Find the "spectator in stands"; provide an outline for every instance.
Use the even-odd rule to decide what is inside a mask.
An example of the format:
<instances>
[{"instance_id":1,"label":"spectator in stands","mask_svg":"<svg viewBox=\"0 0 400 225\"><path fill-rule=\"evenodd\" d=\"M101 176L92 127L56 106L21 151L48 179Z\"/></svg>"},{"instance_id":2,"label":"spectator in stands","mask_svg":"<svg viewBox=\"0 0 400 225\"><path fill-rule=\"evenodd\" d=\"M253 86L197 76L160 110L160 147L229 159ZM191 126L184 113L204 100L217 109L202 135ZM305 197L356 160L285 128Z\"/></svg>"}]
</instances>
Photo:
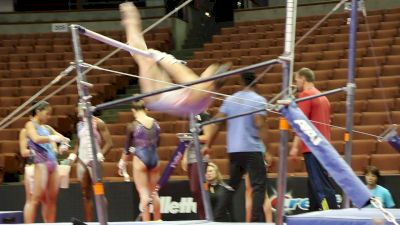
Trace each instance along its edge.
<instances>
[{"instance_id":1,"label":"spectator in stands","mask_svg":"<svg viewBox=\"0 0 400 225\"><path fill-rule=\"evenodd\" d=\"M181 162L183 170L188 172L188 174L190 185L190 190L194 199L197 203L197 215L200 220L205 220L205 214L201 191L200 187L198 170L197 167L196 150L193 144L190 144L185 152L185 153ZM207 137L209 132L210 126L204 126L199 134L199 139L201 143L205 143ZM197 123L201 123L206 121L210 119L210 115L206 112L203 112L195 117ZM204 167L207 168L208 156L203 158Z\"/></svg>"},{"instance_id":2,"label":"spectator in stands","mask_svg":"<svg viewBox=\"0 0 400 225\"><path fill-rule=\"evenodd\" d=\"M308 195L310 203L309 211L313 211L322 210L337 209L338 207L335 195L335 191L327 173L316 158L304 143L300 141L299 137L295 136L292 147L289 153L292 156L297 156L300 148L303 154L306 167L308 174ZM324 124L330 124L330 101L324 96L299 103L298 105L308 119L323 123L313 123L314 125L329 142L331 134L330 126ZM318 94L321 92L314 86L315 76L313 71L307 68L303 68L295 73L295 80L298 91L300 92L298 96L299 98Z\"/></svg>"},{"instance_id":3,"label":"spectator in stands","mask_svg":"<svg viewBox=\"0 0 400 225\"><path fill-rule=\"evenodd\" d=\"M208 185L208 189L210 197L211 205L215 212L218 203L222 200L225 191L230 191L234 190L223 181L222 175L217 165L211 162L209 162L207 167L205 177L206 175L206 181ZM231 217L228 210L226 210L223 216L220 220L220 221L229 222L231 221Z\"/></svg>"},{"instance_id":4,"label":"spectator in stands","mask_svg":"<svg viewBox=\"0 0 400 225\"><path fill-rule=\"evenodd\" d=\"M251 222L252 202L252 190L249 177L247 173L245 176L245 198L246 218L246 222ZM273 223L273 219L272 208L270 200L268 194L268 190L266 190L264 203L263 205L264 215L267 223ZM267 153L265 155L265 162L267 170L266 173L267 175L268 167L272 164L272 160L271 156Z\"/></svg>"},{"instance_id":5,"label":"spectator in stands","mask_svg":"<svg viewBox=\"0 0 400 225\"><path fill-rule=\"evenodd\" d=\"M149 221L150 219L149 204L152 203L153 209L154 220L161 220L160 207L160 203L156 187L159 177L159 166L157 149L160 133L160 129L159 125L155 119L150 117L146 114L144 101L141 100L133 103L132 111L135 119L135 121L128 125L127 134L127 139L124 151L118 164L118 166L120 171L126 171L127 160L130 154L133 154L133 173L134 181L140 197L140 205L142 209L142 215L143 221Z\"/></svg>"},{"instance_id":6,"label":"spectator in stands","mask_svg":"<svg viewBox=\"0 0 400 225\"><path fill-rule=\"evenodd\" d=\"M77 109L78 113L78 117L80 121L77 124L77 134L78 140L75 145L74 152L70 154L68 158L72 164L78 157L77 172L77 177L81 185L85 217L86 222L93 222L93 204L92 198L93 194L92 190L92 186L96 181L92 174L93 172L93 156L91 144L91 140L89 134L89 127L84 116L84 112L81 106L79 104ZM92 123L96 147L99 152L97 153L96 157L99 162L103 162L106 155L112 147L113 145L112 139L109 131L105 123L100 118L92 117ZM106 198L102 200L106 203Z\"/></svg>"},{"instance_id":7,"label":"spectator in stands","mask_svg":"<svg viewBox=\"0 0 400 225\"><path fill-rule=\"evenodd\" d=\"M154 58L150 58L135 54L131 54L139 66L139 73L143 78L139 79L141 90L147 93L164 88L171 87L170 83L174 81L179 84L195 81L201 78L206 78L212 76L217 73L227 70L231 65L230 63L222 65L216 64L212 64L202 73L200 77L190 69L172 56L155 50L149 50L153 54ZM144 98L147 108L157 111L183 115L190 113L198 114L205 110L211 102L211 93L205 91L212 91L219 87L219 83L211 81L194 85L189 88L185 88L156 95ZM129 45L135 48L148 51L144 38L142 34L141 21L139 11L132 3L127 2L120 5L120 9L122 18L122 23L125 27L127 38Z\"/></svg>"},{"instance_id":8,"label":"spectator in stands","mask_svg":"<svg viewBox=\"0 0 400 225\"><path fill-rule=\"evenodd\" d=\"M57 161L56 157L57 149L53 143L61 143L68 144L70 140L62 135L46 124L47 123L51 113L51 108L50 104L44 101L40 101L32 111L32 116L31 120L27 122L25 126L29 149L33 152L34 172L33 193L30 201L25 208L25 223L34 223L35 221L37 209L42 199L46 199L46 201L41 203L45 205L46 222L55 222L57 197L59 188L59 178L57 170Z\"/></svg>"},{"instance_id":9,"label":"spectator in stands","mask_svg":"<svg viewBox=\"0 0 400 225\"><path fill-rule=\"evenodd\" d=\"M367 166L364 173L367 186L369 190L373 197L377 198L382 204L384 208L394 208L395 204L391 194L388 189L385 188L380 185L377 184L380 176L380 172L379 169L374 166ZM366 206L369 208L374 207L371 205Z\"/></svg>"},{"instance_id":10,"label":"spectator in stands","mask_svg":"<svg viewBox=\"0 0 400 225\"><path fill-rule=\"evenodd\" d=\"M226 210L232 200L233 193L237 190L243 176L247 172L249 173L250 183L253 190L252 195L253 202L251 222L264 222L263 206L266 190L266 182L264 157L265 147L261 135L264 134L266 111L257 113L228 120L227 137L227 149L229 154L230 166L230 178L228 185L232 187L235 191L226 191L222 199L219 203L216 209L216 213L215 217L216 221L220 221L223 217ZM247 86L244 90L240 91L225 99L215 118L221 118L247 112L256 109L262 109L266 107L267 102L265 98L257 94L254 90L255 85L253 82L256 76L254 72L246 72L241 75L243 85ZM203 154L209 152L220 128L220 123L213 125L207 143L203 149Z\"/></svg>"}]
</instances>

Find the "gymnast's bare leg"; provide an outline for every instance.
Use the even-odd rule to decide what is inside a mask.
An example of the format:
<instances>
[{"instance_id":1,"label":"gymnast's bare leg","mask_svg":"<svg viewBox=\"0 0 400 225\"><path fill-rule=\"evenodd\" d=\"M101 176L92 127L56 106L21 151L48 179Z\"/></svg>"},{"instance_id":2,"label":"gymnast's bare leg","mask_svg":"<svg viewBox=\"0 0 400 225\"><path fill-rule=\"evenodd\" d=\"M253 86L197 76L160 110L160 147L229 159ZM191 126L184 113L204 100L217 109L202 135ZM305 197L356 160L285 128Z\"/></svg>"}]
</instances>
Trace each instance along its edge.
<instances>
[{"instance_id":1,"label":"gymnast's bare leg","mask_svg":"<svg viewBox=\"0 0 400 225\"><path fill-rule=\"evenodd\" d=\"M154 59L135 54L131 54L139 66L139 75L145 77L172 83L173 82L180 84L197 80L199 76L186 66L180 63L175 63L178 61L171 56L157 51L151 51L159 57L158 62ZM124 3L120 5L120 9L122 18L122 23L125 27L128 44L132 47L144 50L148 50L144 39L141 33L142 31L140 15L138 9L131 3ZM142 92L149 92L170 86L169 84L151 81L146 79L141 79L139 80ZM199 101L205 97L209 97L210 93L199 91L191 91L187 99L189 101ZM201 78L212 76L217 72L219 65L217 64L212 64L201 74ZM192 86L193 88L211 91L215 89L213 82L207 82ZM160 98L160 94L146 99L144 99L148 102L156 101ZM178 98L182 96L177 96Z\"/></svg>"}]
</instances>

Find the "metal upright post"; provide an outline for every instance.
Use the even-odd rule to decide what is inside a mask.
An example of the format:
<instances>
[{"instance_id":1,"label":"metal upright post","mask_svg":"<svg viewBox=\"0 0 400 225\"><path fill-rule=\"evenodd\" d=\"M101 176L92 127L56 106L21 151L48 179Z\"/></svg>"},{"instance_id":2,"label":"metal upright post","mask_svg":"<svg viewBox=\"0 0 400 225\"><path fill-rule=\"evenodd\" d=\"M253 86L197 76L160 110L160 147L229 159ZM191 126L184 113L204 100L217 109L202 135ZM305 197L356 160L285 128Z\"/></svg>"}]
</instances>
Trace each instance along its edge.
<instances>
[{"instance_id":1,"label":"metal upright post","mask_svg":"<svg viewBox=\"0 0 400 225\"><path fill-rule=\"evenodd\" d=\"M190 117L190 131L193 137L193 141L195 149L197 163L197 167L199 176L200 187L202 196L203 203L205 211L206 220L209 221L214 221L214 218L208 191L205 188L206 181L205 180L205 175L203 159L201 152L199 138L198 134L199 134L200 129L198 125L195 120L195 115L191 114Z\"/></svg>"},{"instance_id":2,"label":"metal upright post","mask_svg":"<svg viewBox=\"0 0 400 225\"><path fill-rule=\"evenodd\" d=\"M79 36L78 27L74 25L71 25L71 31L72 35L73 45L75 56L75 61L77 76L77 83L78 91L80 98L80 102L83 106L85 121L89 128L89 135L91 140L91 144L93 157L93 164L91 170L92 170L93 192L95 196L95 200L98 219L101 225L106 225L108 220L107 211L104 193L104 188L101 177L101 172L99 163L96 156L98 151L95 141L94 136L92 120L92 106L90 100L91 97L89 93L88 86L89 85L86 81L86 77L83 71L83 67L80 65L83 61Z\"/></svg>"},{"instance_id":3,"label":"metal upright post","mask_svg":"<svg viewBox=\"0 0 400 225\"><path fill-rule=\"evenodd\" d=\"M283 69L282 84L282 89L288 92L284 94L285 98L290 97L292 94L291 86L293 78L294 45L295 39L295 33L297 0L287 0L286 13L285 41L285 46L283 55L280 58L282 62ZM287 169L288 143L289 139L288 128L289 128L288 123L284 117L280 117L280 145L279 150L280 154L278 171L277 188L278 192L277 203L276 225L284 225L285 207L285 198L287 183Z\"/></svg>"},{"instance_id":4,"label":"metal upright post","mask_svg":"<svg viewBox=\"0 0 400 225\"><path fill-rule=\"evenodd\" d=\"M351 4L350 21L350 27L349 44L348 57L349 59L348 68L347 97L346 98L346 132L344 137L345 145L345 161L351 166L352 147L353 125L353 111L354 93L355 87L354 79L355 75L356 41L357 36L358 14L358 0L352 0ZM345 194L343 208L350 208L350 201L349 199Z\"/></svg>"}]
</instances>

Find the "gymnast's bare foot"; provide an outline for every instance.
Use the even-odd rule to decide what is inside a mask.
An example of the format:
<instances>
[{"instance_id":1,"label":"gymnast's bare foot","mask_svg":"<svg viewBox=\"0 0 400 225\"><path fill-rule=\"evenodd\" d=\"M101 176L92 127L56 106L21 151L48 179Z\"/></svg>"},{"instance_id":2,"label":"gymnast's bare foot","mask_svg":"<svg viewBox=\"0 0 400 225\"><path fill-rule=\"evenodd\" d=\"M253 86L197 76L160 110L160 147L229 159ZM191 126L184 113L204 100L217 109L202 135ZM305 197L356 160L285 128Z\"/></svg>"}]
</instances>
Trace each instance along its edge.
<instances>
[{"instance_id":1,"label":"gymnast's bare foot","mask_svg":"<svg viewBox=\"0 0 400 225\"><path fill-rule=\"evenodd\" d=\"M135 26L136 30L137 29L140 33L142 29L141 24L140 12L132 2L126 2L119 5L122 20L121 22L123 26Z\"/></svg>"}]
</instances>

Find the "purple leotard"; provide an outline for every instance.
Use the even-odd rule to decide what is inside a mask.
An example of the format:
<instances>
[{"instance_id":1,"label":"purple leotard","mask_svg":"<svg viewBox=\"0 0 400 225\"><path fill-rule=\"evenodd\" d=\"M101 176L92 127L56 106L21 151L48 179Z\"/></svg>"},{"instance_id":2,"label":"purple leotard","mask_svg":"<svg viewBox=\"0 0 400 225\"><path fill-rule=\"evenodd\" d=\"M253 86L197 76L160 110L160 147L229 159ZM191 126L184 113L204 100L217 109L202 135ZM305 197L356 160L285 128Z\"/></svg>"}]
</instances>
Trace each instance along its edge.
<instances>
[{"instance_id":1,"label":"purple leotard","mask_svg":"<svg viewBox=\"0 0 400 225\"><path fill-rule=\"evenodd\" d=\"M160 130L159 124L155 120L150 128L146 127L138 121L134 122L133 130L126 135L128 135L126 144L125 149L125 153L128 154L130 153L129 148L134 147L135 149L134 154L145 164L148 169L152 169L156 167L158 163L158 159L157 148L159 140Z\"/></svg>"},{"instance_id":2,"label":"purple leotard","mask_svg":"<svg viewBox=\"0 0 400 225\"><path fill-rule=\"evenodd\" d=\"M53 172L56 169L57 163L56 155L50 143L39 144L34 142L29 138L28 145L30 150L34 152L33 160L34 164L45 163L49 172ZM51 134L49 129L44 125L40 125L36 123L34 123L35 127L39 136L48 136Z\"/></svg>"}]
</instances>

